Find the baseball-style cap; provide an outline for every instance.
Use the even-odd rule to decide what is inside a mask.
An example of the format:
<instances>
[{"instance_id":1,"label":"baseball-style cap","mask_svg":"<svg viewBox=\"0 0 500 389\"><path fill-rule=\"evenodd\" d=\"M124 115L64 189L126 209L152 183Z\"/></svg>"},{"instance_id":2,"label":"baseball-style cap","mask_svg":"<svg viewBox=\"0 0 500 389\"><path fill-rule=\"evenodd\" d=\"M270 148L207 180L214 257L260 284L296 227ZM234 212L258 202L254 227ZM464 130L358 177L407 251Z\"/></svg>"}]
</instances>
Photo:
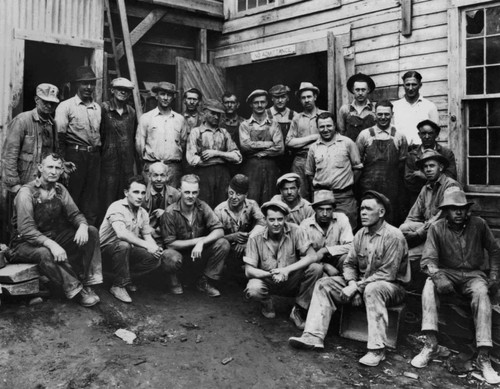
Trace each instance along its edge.
<instances>
[{"instance_id":1,"label":"baseball-style cap","mask_svg":"<svg viewBox=\"0 0 500 389\"><path fill-rule=\"evenodd\" d=\"M58 96L59 90L57 87L51 84L46 83L42 83L37 86L36 91L36 96L45 101L53 102L55 103L59 103L60 101L57 96Z\"/></svg>"}]
</instances>

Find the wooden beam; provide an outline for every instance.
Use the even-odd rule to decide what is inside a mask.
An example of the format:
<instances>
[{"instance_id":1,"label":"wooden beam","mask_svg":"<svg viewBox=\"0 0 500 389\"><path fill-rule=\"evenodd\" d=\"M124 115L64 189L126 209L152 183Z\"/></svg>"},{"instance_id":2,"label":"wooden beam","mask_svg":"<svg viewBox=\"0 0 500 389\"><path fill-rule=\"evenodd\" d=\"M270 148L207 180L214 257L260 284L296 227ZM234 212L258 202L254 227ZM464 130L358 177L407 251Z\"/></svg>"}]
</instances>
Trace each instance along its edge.
<instances>
[{"instance_id":1,"label":"wooden beam","mask_svg":"<svg viewBox=\"0 0 500 389\"><path fill-rule=\"evenodd\" d=\"M97 78L95 90L95 101L100 104L102 102L103 92L104 85L103 84L103 78L104 56L104 51L101 47L101 49L94 49L91 55L90 61L90 65L94 70Z\"/></svg>"},{"instance_id":2,"label":"wooden beam","mask_svg":"<svg viewBox=\"0 0 500 389\"><path fill-rule=\"evenodd\" d=\"M412 32L412 0L401 0L401 12L402 16L401 23L401 34L404 36L410 36Z\"/></svg>"},{"instance_id":3,"label":"wooden beam","mask_svg":"<svg viewBox=\"0 0 500 389\"><path fill-rule=\"evenodd\" d=\"M119 60L117 57L117 51L115 35L111 13L110 7L109 0L105 0L104 5L107 18L108 25L108 29L111 41L113 55L113 59L115 67L117 73L117 77L121 77L120 70ZM105 59L106 63L105 75L107 76L107 64L108 58L106 55ZM108 83L104 82L104 93L107 94L107 84ZM107 101L107 98L104 100Z\"/></svg>"},{"instance_id":4,"label":"wooden beam","mask_svg":"<svg viewBox=\"0 0 500 389\"><path fill-rule=\"evenodd\" d=\"M335 87L334 89L335 81L335 44L334 35L332 31L327 31L327 67L328 103L328 111L336 113L335 96Z\"/></svg>"},{"instance_id":5,"label":"wooden beam","mask_svg":"<svg viewBox=\"0 0 500 389\"><path fill-rule=\"evenodd\" d=\"M185 0L181 1L177 0L140 0L138 1L160 5L170 7L197 13L202 13L210 16L217 17L221 19L224 17L223 10L223 6L222 2L213 0Z\"/></svg>"},{"instance_id":6,"label":"wooden beam","mask_svg":"<svg viewBox=\"0 0 500 389\"><path fill-rule=\"evenodd\" d=\"M197 57L199 61L203 63L207 63L208 62L208 58L207 37L207 30L205 29L200 29L198 34L197 49Z\"/></svg>"},{"instance_id":7,"label":"wooden beam","mask_svg":"<svg viewBox=\"0 0 500 389\"><path fill-rule=\"evenodd\" d=\"M87 39L83 38L71 37L61 35L53 34L45 34L38 31L33 30L29 30L19 29L16 28L14 31L14 38L55 44L72 46L88 48L103 48L104 44L104 40Z\"/></svg>"},{"instance_id":8,"label":"wooden beam","mask_svg":"<svg viewBox=\"0 0 500 389\"><path fill-rule=\"evenodd\" d=\"M133 53L131 39L129 29L125 4L125 0L117 0L124 39L125 50L128 64L130 77L135 86L134 88L133 95L137 118L139 118L142 114L142 109L139 90Z\"/></svg>"},{"instance_id":9,"label":"wooden beam","mask_svg":"<svg viewBox=\"0 0 500 389\"><path fill-rule=\"evenodd\" d=\"M130 34L130 38L132 46L140 40L156 23L160 21L167 12L165 9L154 9L140 22ZM119 60L123 57L124 53L124 46L122 42L117 45L116 52L117 60Z\"/></svg>"}]
</instances>

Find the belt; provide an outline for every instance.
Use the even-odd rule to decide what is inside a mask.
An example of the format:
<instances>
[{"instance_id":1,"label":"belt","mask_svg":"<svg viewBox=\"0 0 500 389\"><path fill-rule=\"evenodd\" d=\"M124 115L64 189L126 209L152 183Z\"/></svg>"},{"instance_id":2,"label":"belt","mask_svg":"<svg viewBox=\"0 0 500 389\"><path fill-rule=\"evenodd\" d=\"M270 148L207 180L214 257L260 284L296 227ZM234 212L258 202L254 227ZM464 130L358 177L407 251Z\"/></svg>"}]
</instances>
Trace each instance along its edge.
<instances>
[{"instance_id":1,"label":"belt","mask_svg":"<svg viewBox=\"0 0 500 389\"><path fill-rule=\"evenodd\" d=\"M353 186L352 185L348 185L350 186L347 186L341 189L332 189L332 191L334 194L337 193L342 193L352 190Z\"/></svg>"},{"instance_id":2,"label":"belt","mask_svg":"<svg viewBox=\"0 0 500 389\"><path fill-rule=\"evenodd\" d=\"M161 162L165 164L169 164L180 163L183 161L179 159L175 159L177 160L158 160L154 161L148 160L143 160L147 163L152 164L157 162Z\"/></svg>"},{"instance_id":3,"label":"belt","mask_svg":"<svg viewBox=\"0 0 500 389\"><path fill-rule=\"evenodd\" d=\"M100 146L87 146L71 144L72 145L68 145L67 148L78 151L82 151L91 153L100 151Z\"/></svg>"}]
</instances>

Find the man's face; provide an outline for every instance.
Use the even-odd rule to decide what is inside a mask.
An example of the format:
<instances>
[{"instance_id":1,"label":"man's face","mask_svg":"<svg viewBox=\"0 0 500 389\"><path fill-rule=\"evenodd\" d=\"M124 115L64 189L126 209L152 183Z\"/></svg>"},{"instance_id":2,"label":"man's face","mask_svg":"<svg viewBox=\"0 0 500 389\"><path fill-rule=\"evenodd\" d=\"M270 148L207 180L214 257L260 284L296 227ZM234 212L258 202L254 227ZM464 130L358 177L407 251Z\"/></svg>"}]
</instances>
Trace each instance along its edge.
<instances>
[{"instance_id":1,"label":"man's face","mask_svg":"<svg viewBox=\"0 0 500 389\"><path fill-rule=\"evenodd\" d=\"M377 106L376 111L376 122L379 128L384 129L388 128L390 126L392 115L392 107Z\"/></svg>"},{"instance_id":2,"label":"man's face","mask_svg":"<svg viewBox=\"0 0 500 389\"><path fill-rule=\"evenodd\" d=\"M464 224L466 220L468 212L468 206L464 206L460 207L458 206L448 206L450 207L446 207L446 214L447 220L451 223L457 225L455 226L460 226Z\"/></svg>"},{"instance_id":3,"label":"man's face","mask_svg":"<svg viewBox=\"0 0 500 389\"><path fill-rule=\"evenodd\" d=\"M281 111L285 109L289 100L289 98L287 94L282 94L284 95L275 96L271 96L271 97L273 104L278 111Z\"/></svg>"},{"instance_id":4,"label":"man's face","mask_svg":"<svg viewBox=\"0 0 500 389\"><path fill-rule=\"evenodd\" d=\"M181 189L181 199L182 203L186 206L190 206L194 205L197 198L198 198L199 192L199 185L198 183L194 183L182 181L180 191Z\"/></svg>"},{"instance_id":5,"label":"man's face","mask_svg":"<svg viewBox=\"0 0 500 389\"><path fill-rule=\"evenodd\" d=\"M124 193L129 205L135 208L140 207L142 204L144 197L146 193L146 186L143 184L137 182L133 182L130 186L129 189L124 191Z\"/></svg>"},{"instance_id":6,"label":"man's face","mask_svg":"<svg viewBox=\"0 0 500 389\"><path fill-rule=\"evenodd\" d=\"M332 220L334 208L333 205L320 205L315 208L316 221L321 225L328 225Z\"/></svg>"},{"instance_id":7,"label":"man's face","mask_svg":"<svg viewBox=\"0 0 500 389\"><path fill-rule=\"evenodd\" d=\"M214 127L218 127L220 122L221 117L221 113L213 111L209 109L205 109L204 111L205 115L205 119L207 123Z\"/></svg>"},{"instance_id":8,"label":"man's face","mask_svg":"<svg viewBox=\"0 0 500 389\"><path fill-rule=\"evenodd\" d=\"M40 178L42 182L49 183L56 183L59 179L63 171L63 163L61 159L55 159L51 156L47 156L38 166L38 169L40 173Z\"/></svg>"},{"instance_id":9,"label":"man's face","mask_svg":"<svg viewBox=\"0 0 500 389\"><path fill-rule=\"evenodd\" d=\"M418 131L419 136L422 142L423 147L426 148L434 148L436 144L437 137L438 137L437 133L432 127L428 125L423 125Z\"/></svg>"},{"instance_id":10,"label":"man's face","mask_svg":"<svg viewBox=\"0 0 500 389\"><path fill-rule=\"evenodd\" d=\"M44 116L52 115L56 109L57 103L49 101L46 101L36 96L35 99L36 106L38 113Z\"/></svg>"},{"instance_id":11,"label":"man's face","mask_svg":"<svg viewBox=\"0 0 500 389\"><path fill-rule=\"evenodd\" d=\"M129 98L131 95L131 90L127 88L115 87L117 88L111 88L111 93L114 97L117 100L121 102L126 102Z\"/></svg>"},{"instance_id":12,"label":"man's face","mask_svg":"<svg viewBox=\"0 0 500 389\"><path fill-rule=\"evenodd\" d=\"M384 208L374 199L366 199L362 201L360 210L361 222L364 227L369 227L374 225L378 223L380 219L384 216L385 212Z\"/></svg>"},{"instance_id":13,"label":"man's face","mask_svg":"<svg viewBox=\"0 0 500 389\"><path fill-rule=\"evenodd\" d=\"M317 96L313 91L307 90L301 93L300 97L301 103L303 107L306 111L312 111L315 107Z\"/></svg>"},{"instance_id":14,"label":"man's face","mask_svg":"<svg viewBox=\"0 0 500 389\"><path fill-rule=\"evenodd\" d=\"M284 230L285 218L284 214L280 211L276 211L274 210L268 209L266 215L266 221L269 232L273 235L280 235L283 231Z\"/></svg>"},{"instance_id":15,"label":"man's face","mask_svg":"<svg viewBox=\"0 0 500 389\"><path fill-rule=\"evenodd\" d=\"M247 194L238 193L230 187L228 189L228 201L229 205L233 208L237 208L243 204L247 197Z\"/></svg>"},{"instance_id":16,"label":"man's face","mask_svg":"<svg viewBox=\"0 0 500 389\"><path fill-rule=\"evenodd\" d=\"M280 191L282 197L286 203L292 203L298 199L299 193L299 188L295 180L294 182L286 182L281 186Z\"/></svg>"},{"instance_id":17,"label":"man's face","mask_svg":"<svg viewBox=\"0 0 500 389\"><path fill-rule=\"evenodd\" d=\"M156 98L158 103L158 107L162 108L163 109L168 109L171 105L174 99L175 95L176 94L172 93L162 90L161 90L156 94Z\"/></svg>"},{"instance_id":18,"label":"man's face","mask_svg":"<svg viewBox=\"0 0 500 389\"><path fill-rule=\"evenodd\" d=\"M77 93L80 97L82 99L88 100L92 99L92 96L96 86L96 81L79 81L77 84Z\"/></svg>"},{"instance_id":19,"label":"man's face","mask_svg":"<svg viewBox=\"0 0 500 389\"><path fill-rule=\"evenodd\" d=\"M423 167L423 171L428 181L436 181L440 176L443 170L444 166L437 161L432 159L424 162Z\"/></svg>"},{"instance_id":20,"label":"man's face","mask_svg":"<svg viewBox=\"0 0 500 389\"><path fill-rule=\"evenodd\" d=\"M260 115L264 113L267 106L267 97L265 96L258 96L253 99L251 106L252 105L253 112Z\"/></svg>"},{"instance_id":21,"label":"man's face","mask_svg":"<svg viewBox=\"0 0 500 389\"><path fill-rule=\"evenodd\" d=\"M353 90L355 99L358 103L363 104L366 102L369 91L368 86L369 85L365 82L356 81L353 86Z\"/></svg>"},{"instance_id":22,"label":"man's face","mask_svg":"<svg viewBox=\"0 0 500 389\"><path fill-rule=\"evenodd\" d=\"M225 107L226 114L231 115L232 115L236 112L239 107L239 103L237 100L236 96L233 95L229 97L223 97L223 103Z\"/></svg>"},{"instance_id":23,"label":"man's face","mask_svg":"<svg viewBox=\"0 0 500 389\"><path fill-rule=\"evenodd\" d=\"M405 95L410 98L414 98L418 96L419 95L419 91L422 85L415 77L407 77L403 82L404 89L405 91Z\"/></svg>"},{"instance_id":24,"label":"man's face","mask_svg":"<svg viewBox=\"0 0 500 389\"><path fill-rule=\"evenodd\" d=\"M323 119L319 119L318 122L318 130L321 137L325 142L328 142L333 139L333 138L335 134L335 124L332 118L327 118Z\"/></svg>"},{"instance_id":25,"label":"man's face","mask_svg":"<svg viewBox=\"0 0 500 389\"><path fill-rule=\"evenodd\" d=\"M151 183L153 187L157 192L162 190L164 187L167 181L167 173L166 169L162 169L157 167L153 167L152 169L150 166L149 174L149 178Z\"/></svg>"},{"instance_id":26,"label":"man's face","mask_svg":"<svg viewBox=\"0 0 500 389\"><path fill-rule=\"evenodd\" d=\"M184 97L184 102L187 111L195 111L199 105L200 101L198 94L193 92L188 92L187 91L185 99Z\"/></svg>"}]
</instances>

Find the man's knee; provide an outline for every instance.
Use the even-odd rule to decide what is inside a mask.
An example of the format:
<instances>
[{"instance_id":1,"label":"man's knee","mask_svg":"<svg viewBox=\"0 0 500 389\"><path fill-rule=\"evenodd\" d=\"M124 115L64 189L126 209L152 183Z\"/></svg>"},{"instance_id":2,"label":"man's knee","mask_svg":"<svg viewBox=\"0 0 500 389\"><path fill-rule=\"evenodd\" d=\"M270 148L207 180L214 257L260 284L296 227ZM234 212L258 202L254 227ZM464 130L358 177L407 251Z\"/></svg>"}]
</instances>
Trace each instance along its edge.
<instances>
[{"instance_id":1,"label":"man's knee","mask_svg":"<svg viewBox=\"0 0 500 389\"><path fill-rule=\"evenodd\" d=\"M318 278L322 277L323 273L323 265L319 263L313 263L309 265L305 272L307 276L312 277Z\"/></svg>"},{"instance_id":2,"label":"man's knee","mask_svg":"<svg viewBox=\"0 0 500 389\"><path fill-rule=\"evenodd\" d=\"M88 231L89 241L98 241L99 239L99 232L97 228L93 226L88 226Z\"/></svg>"},{"instance_id":3,"label":"man's knee","mask_svg":"<svg viewBox=\"0 0 500 389\"><path fill-rule=\"evenodd\" d=\"M181 253L175 250L171 249L165 249L162 254L161 259L163 269L168 272L177 272L182 266L183 258Z\"/></svg>"},{"instance_id":4,"label":"man's knee","mask_svg":"<svg viewBox=\"0 0 500 389\"><path fill-rule=\"evenodd\" d=\"M230 244L227 239L223 238L221 238L214 242L213 247L214 250L221 252L227 255L228 254L229 254L231 248Z\"/></svg>"},{"instance_id":5,"label":"man's knee","mask_svg":"<svg viewBox=\"0 0 500 389\"><path fill-rule=\"evenodd\" d=\"M260 300L261 300L267 296L267 291L265 287L265 285L263 281L259 279L250 279L247 284L245 291L245 295L247 299Z\"/></svg>"},{"instance_id":6,"label":"man's knee","mask_svg":"<svg viewBox=\"0 0 500 389\"><path fill-rule=\"evenodd\" d=\"M130 251L132 247L131 244L125 241L119 241L115 244L114 251L115 253L118 252L125 254L125 252L129 252Z\"/></svg>"},{"instance_id":7,"label":"man's knee","mask_svg":"<svg viewBox=\"0 0 500 389\"><path fill-rule=\"evenodd\" d=\"M44 247L39 247L34 251L33 256L34 258L38 259L38 264L41 265L46 265L50 264L50 265L55 263L54 258L54 257L48 248Z\"/></svg>"},{"instance_id":8,"label":"man's knee","mask_svg":"<svg viewBox=\"0 0 500 389\"><path fill-rule=\"evenodd\" d=\"M375 281L368 284L365 288L363 294L364 300L366 301L378 298L383 295L383 285L379 282Z\"/></svg>"}]
</instances>

